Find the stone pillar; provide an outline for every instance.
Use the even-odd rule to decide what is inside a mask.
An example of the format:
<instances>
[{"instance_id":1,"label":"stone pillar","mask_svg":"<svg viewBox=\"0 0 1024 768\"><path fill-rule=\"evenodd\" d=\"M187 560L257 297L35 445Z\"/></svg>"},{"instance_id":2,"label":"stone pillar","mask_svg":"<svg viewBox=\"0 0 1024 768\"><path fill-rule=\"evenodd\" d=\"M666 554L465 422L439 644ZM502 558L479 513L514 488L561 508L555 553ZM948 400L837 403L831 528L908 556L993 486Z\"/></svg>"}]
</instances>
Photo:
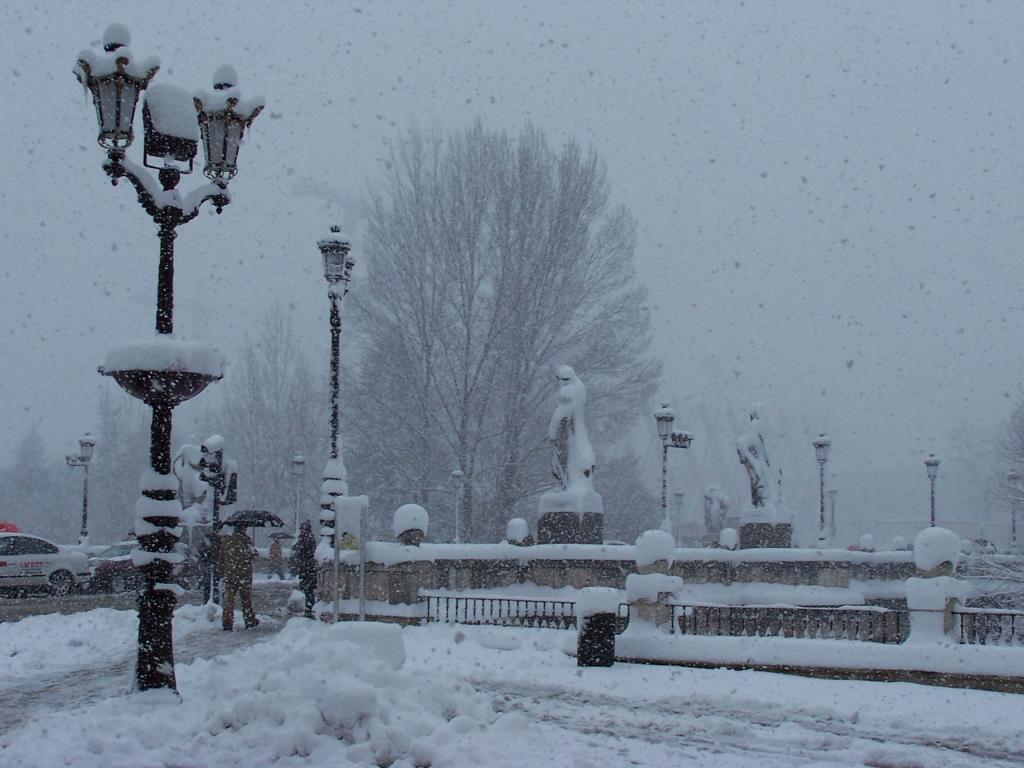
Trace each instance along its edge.
<instances>
[{"instance_id":1,"label":"stone pillar","mask_svg":"<svg viewBox=\"0 0 1024 768\"><path fill-rule=\"evenodd\" d=\"M615 632L618 607L622 600L622 596L619 590L608 588L586 588L581 590L577 603L578 640L577 645L577 664L581 667L612 666L615 658Z\"/></svg>"}]
</instances>

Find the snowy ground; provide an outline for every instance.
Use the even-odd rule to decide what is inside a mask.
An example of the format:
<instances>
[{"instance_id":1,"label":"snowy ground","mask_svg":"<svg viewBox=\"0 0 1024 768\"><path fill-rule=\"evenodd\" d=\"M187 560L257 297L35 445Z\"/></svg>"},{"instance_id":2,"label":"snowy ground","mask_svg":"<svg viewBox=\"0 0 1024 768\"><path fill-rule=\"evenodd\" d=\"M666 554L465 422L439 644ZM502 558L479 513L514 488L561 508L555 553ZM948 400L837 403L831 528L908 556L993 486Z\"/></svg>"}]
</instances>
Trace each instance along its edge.
<instances>
[{"instance_id":1,"label":"snowy ground","mask_svg":"<svg viewBox=\"0 0 1024 768\"><path fill-rule=\"evenodd\" d=\"M574 645L574 632L432 625L403 630L388 625L345 623L333 626L297 618L250 632L221 633L192 607L184 607L176 624L180 702L168 694L124 694L131 667L132 612L95 611L79 615L74 630L88 640L71 645L70 617L52 616L0 625L0 649L24 648L13 656L0 652L0 700L11 704L0 721L0 764L24 766L316 766L377 765L470 768L534 765L585 768L601 766L871 766L882 768L925 766L1016 766L1024 762L1024 696L898 684L814 680L761 673L620 664L608 669L579 669L565 651ZM60 662L60 669L27 658Z\"/></svg>"}]
</instances>

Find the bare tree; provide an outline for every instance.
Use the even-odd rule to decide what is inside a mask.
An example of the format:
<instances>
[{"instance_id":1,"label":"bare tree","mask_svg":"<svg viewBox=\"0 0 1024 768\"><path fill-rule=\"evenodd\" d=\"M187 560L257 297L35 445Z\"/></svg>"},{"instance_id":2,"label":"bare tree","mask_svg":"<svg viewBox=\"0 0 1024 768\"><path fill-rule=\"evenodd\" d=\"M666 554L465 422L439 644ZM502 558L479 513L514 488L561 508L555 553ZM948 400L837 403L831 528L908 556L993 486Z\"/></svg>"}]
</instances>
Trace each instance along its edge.
<instances>
[{"instance_id":1,"label":"bare tree","mask_svg":"<svg viewBox=\"0 0 1024 768\"><path fill-rule=\"evenodd\" d=\"M239 503L252 504L278 512L292 509L294 492L291 459L295 453L303 453L309 460L327 455L325 374L312 371L289 319L280 308L272 308L229 368L224 380L220 407L205 414L198 428L206 435L216 433L225 436L227 456L239 463ZM315 463L302 486L302 509L311 515L318 507L318 482L314 476Z\"/></svg>"},{"instance_id":2,"label":"bare tree","mask_svg":"<svg viewBox=\"0 0 1024 768\"><path fill-rule=\"evenodd\" d=\"M650 335L644 289L636 284L633 271L635 223L625 208L612 206L604 165L595 153L570 142L555 151L536 128L527 127L515 138L477 123L446 138L414 129L392 147L382 189L371 198L367 241L369 281L355 297L363 350L360 374L350 401L359 404L354 415L360 476L386 487L437 488L456 466L464 471L463 518L467 531L477 538L501 533L506 519L549 482L545 432L558 364L572 364L588 385L589 416L598 437L654 389L661 367L645 357Z\"/></svg>"}]
</instances>

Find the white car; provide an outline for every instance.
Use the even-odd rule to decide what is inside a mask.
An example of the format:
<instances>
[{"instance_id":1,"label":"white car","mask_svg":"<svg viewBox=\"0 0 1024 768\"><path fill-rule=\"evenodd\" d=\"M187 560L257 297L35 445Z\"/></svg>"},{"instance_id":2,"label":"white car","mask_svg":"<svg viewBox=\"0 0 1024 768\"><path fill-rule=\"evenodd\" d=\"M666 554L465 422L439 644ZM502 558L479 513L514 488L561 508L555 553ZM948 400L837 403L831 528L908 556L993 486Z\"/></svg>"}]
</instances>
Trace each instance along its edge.
<instances>
[{"instance_id":1,"label":"white car","mask_svg":"<svg viewBox=\"0 0 1024 768\"><path fill-rule=\"evenodd\" d=\"M86 555L80 552L70 551L41 538L24 534L2 532L0 536L0 588L45 588L54 595L64 596L77 587L87 585L92 577Z\"/></svg>"}]
</instances>

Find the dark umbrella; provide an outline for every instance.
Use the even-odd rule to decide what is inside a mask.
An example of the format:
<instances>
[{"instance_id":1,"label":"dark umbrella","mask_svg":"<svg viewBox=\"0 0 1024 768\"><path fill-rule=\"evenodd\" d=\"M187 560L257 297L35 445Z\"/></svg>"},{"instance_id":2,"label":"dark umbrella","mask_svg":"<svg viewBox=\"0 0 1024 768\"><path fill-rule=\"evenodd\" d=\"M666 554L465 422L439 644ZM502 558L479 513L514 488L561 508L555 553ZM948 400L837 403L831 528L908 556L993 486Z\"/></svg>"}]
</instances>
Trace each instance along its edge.
<instances>
[{"instance_id":1,"label":"dark umbrella","mask_svg":"<svg viewBox=\"0 0 1024 768\"><path fill-rule=\"evenodd\" d=\"M264 510L239 510L226 519L223 524L232 526L253 527L284 527L284 523L282 519L272 512Z\"/></svg>"}]
</instances>

